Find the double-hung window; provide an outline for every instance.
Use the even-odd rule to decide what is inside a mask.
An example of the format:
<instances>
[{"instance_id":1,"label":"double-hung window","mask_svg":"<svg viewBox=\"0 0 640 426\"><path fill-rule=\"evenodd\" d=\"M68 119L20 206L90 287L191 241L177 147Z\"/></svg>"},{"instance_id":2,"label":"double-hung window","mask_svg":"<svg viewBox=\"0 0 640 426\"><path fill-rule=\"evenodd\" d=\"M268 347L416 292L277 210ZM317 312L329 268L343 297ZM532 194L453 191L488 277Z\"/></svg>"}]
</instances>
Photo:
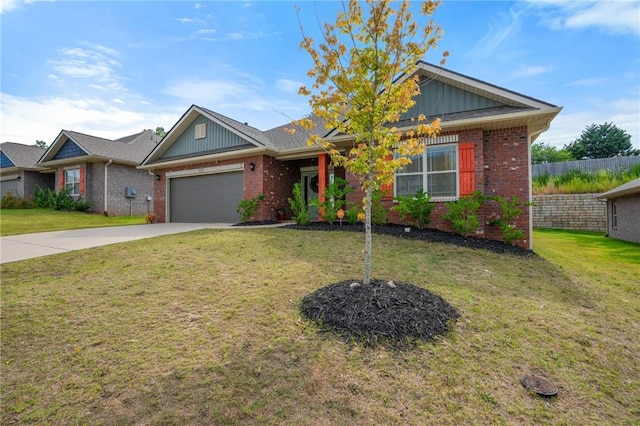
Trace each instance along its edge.
<instances>
[{"instance_id":1,"label":"double-hung window","mask_svg":"<svg viewBox=\"0 0 640 426\"><path fill-rule=\"evenodd\" d=\"M80 168L75 168L73 169L68 169L64 171L64 188L70 190L70 195L75 196L80 195Z\"/></svg>"},{"instance_id":2,"label":"double-hung window","mask_svg":"<svg viewBox=\"0 0 640 426\"><path fill-rule=\"evenodd\" d=\"M432 197L436 201L440 200L444 201L457 198L459 194L458 185L458 148L457 144L427 146L423 154L411 157L412 163L397 171L395 183L395 193L399 196L406 196L413 195L422 190Z\"/></svg>"}]
</instances>

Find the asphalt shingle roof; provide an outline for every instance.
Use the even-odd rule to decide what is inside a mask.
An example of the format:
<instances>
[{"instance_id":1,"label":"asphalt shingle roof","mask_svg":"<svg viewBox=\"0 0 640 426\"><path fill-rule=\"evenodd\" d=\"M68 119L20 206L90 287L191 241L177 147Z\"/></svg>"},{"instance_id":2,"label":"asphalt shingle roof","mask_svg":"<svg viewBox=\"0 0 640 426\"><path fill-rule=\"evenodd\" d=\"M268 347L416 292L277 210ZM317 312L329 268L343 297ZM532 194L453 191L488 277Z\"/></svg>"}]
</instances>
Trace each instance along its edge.
<instances>
[{"instance_id":1,"label":"asphalt shingle roof","mask_svg":"<svg viewBox=\"0 0 640 426\"><path fill-rule=\"evenodd\" d=\"M13 162L16 167L26 169L30 169L34 170L39 168L35 165L45 152L47 149L10 142L6 142L1 144L0 145L0 150Z\"/></svg>"}]
</instances>

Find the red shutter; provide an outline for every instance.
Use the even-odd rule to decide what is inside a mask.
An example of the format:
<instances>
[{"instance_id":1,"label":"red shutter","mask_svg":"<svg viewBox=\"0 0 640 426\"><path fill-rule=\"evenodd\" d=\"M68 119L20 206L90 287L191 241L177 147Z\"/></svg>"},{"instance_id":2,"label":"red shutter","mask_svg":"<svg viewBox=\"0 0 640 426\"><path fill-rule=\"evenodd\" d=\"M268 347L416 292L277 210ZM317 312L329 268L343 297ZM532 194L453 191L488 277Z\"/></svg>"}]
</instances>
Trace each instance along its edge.
<instances>
[{"instance_id":1,"label":"red shutter","mask_svg":"<svg viewBox=\"0 0 640 426\"><path fill-rule=\"evenodd\" d=\"M85 168L83 167L82 166L79 170L79 194L82 195L84 194L85 184Z\"/></svg>"},{"instance_id":2,"label":"red shutter","mask_svg":"<svg viewBox=\"0 0 640 426\"><path fill-rule=\"evenodd\" d=\"M381 185L381 190L383 194L382 200L393 200L393 181L389 183ZM386 156L384 161L389 161L393 159L393 154L388 154L390 155Z\"/></svg>"},{"instance_id":3,"label":"red shutter","mask_svg":"<svg viewBox=\"0 0 640 426\"><path fill-rule=\"evenodd\" d=\"M474 162L474 143L459 143L459 165L460 187L460 196L471 195L475 192L475 181L474 177L475 173Z\"/></svg>"},{"instance_id":4,"label":"red shutter","mask_svg":"<svg viewBox=\"0 0 640 426\"><path fill-rule=\"evenodd\" d=\"M60 190L64 189L64 178L65 174L64 170L61 169L59 175L59 188Z\"/></svg>"}]
</instances>

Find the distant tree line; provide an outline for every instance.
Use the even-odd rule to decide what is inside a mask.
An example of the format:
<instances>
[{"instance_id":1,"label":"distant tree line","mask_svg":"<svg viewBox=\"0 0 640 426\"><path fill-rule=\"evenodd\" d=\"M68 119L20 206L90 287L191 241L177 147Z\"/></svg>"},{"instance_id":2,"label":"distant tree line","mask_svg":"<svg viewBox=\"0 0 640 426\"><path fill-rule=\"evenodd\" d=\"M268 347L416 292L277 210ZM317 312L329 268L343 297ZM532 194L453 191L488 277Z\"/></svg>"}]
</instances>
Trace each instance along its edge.
<instances>
[{"instance_id":1,"label":"distant tree line","mask_svg":"<svg viewBox=\"0 0 640 426\"><path fill-rule=\"evenodd\" d=\"M634 149L631 140L631 136L624 130L619 128L612 123L606 123L598 125L594 124L587 126L578 139L560 149L541 142L533 143L531 150L531 158L532 164L539 164L546 163L588 159L606 158L620 156L640 155L640 149Z\"/></svg>"}]
</instances>

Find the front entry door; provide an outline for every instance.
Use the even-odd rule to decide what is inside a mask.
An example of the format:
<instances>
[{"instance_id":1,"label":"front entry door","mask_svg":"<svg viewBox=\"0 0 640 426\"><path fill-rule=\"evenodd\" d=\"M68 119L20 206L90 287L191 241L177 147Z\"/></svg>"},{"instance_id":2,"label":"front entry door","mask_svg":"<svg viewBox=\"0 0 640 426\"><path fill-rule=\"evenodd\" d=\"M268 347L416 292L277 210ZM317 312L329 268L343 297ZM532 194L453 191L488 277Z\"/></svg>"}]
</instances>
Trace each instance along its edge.
<instances>
[{"instance_id":1,"label":"front entry door","mask_svg":"<svg viewBox=\"0 0 640 426\"><path fill-rule=\"evenodd\" d=\"M303 196L306 204L310 212L310 216L312 221L318 220L318 215L316 207L311 205L311 201L318 198L318 171L304 171L301 175L301 179L303 192Z\"/></svg>"}]
</instances>

